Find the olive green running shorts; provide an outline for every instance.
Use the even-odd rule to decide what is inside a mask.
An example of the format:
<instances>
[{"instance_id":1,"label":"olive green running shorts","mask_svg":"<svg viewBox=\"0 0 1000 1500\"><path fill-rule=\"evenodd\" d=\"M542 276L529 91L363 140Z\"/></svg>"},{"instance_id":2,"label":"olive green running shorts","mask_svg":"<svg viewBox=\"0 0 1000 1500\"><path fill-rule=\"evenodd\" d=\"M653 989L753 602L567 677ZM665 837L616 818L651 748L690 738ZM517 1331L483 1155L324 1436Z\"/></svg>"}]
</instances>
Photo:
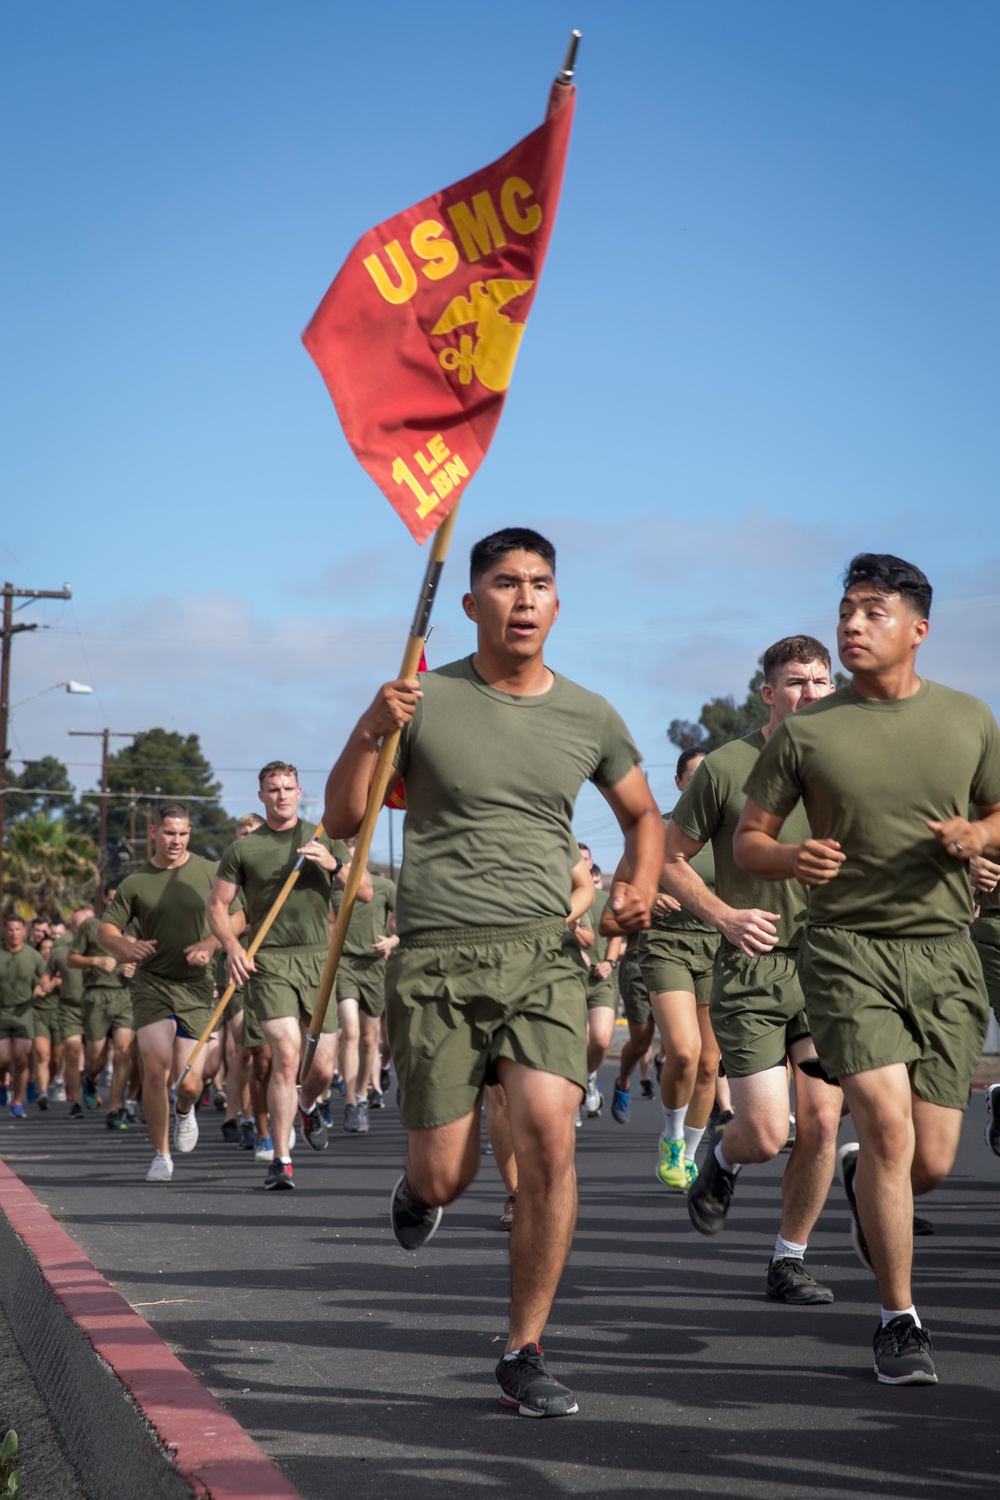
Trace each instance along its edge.
<instances>
[{"instance_id":1,"label":"olive green running shorts","mask_svg":"<svg viewBox=\"0 0 1000 1500\"><path fill-rule=\"evenodd\" d=\"M1000 912L994 911L977 919L972 925L970 934L979 955L989 1001L995 1015L1000 1023Z\"/></svg>"},{"instance_id":2,"label":"olive green running shorts","mask_svg":"<svg viewBox=\"0 0 1000 1500\"><path fill-rule=\"evenodd\" d=\"M83 1035L83 999L78 1000L59 1000L59 1023L61 1038L63 1042L70 1037Z\"/></svg>"},{"instance_id":3,"label":"olive green running shorts","mask_svg":"<svg viewBox=\"0 0 1000 1500\"><path fill-rule=\"evenodd\" d=\"M621 957L618 970L619 988L625 1017L631 1025L644 1026L652 1020L652 1013L649 999L649 991L642 975L638 959L634 950L626 950Z\"/></svg>"},{"instance_id":4,"label":"olive green running shorts","mask_svg":"<svg viewBox=\"0 0 1000 1500\"><path fill-rule=\"evenodd\" d=\"M638 959L644 982L651 993L687 992L693 995L698 1005L709 1005L712 989L715 957L720 941L720 933L678 928L670 929L652 928L642 934L637 949Z\"/></svg>"},{"instance_id":5,"label":"olive green running shorts","mask_svg":"<svg viewBox=\"0 0 1000 1500\"><path fill-rule=\"evenodd\" d=\"M245 1048L254 1049L268 1044L259 1022L253 1010L252 994L247 986L242 991L238 992L244 996L243 1020L241 1038L241 1045Z\"/></svg>"},{"instance_id":6,"label":"olive green running shorts","mask_svg":"<svg viewBox=\"0 0 1000 1500\"><path fill-rule=\"evenodd\" d=\"M83 1002L83 1034L86 1040L94 1043L103 1041L117 1029L133 1029L133 1003L130 989L125 987L105 988L95 986L85 991Z\"/></svg>"},{"instance_id":7,"label":"olive green running shorts","mask_svg":"<svg viewBox=\"0 0 1000 1500\"><path fill-rule=\"evenodd\" d=\"M34 1038L47 1038L51 1044L57 1046L61 1044L63 1040L58 1002L54 1005L48 1005L40 1004L36 1001L33 1005L34 1031Z\"/></svg>"},{"instance_id":8,"label":"olive green running shorts","mask_svg":"<svg viewBox=\"0 0 1000 1500\"><path fill-rule=\"evenodd\" d=\"M497 1083L496 1061L503 1058L568 1079L586 1091L586 968L576 941L561 918L550 918L523 926L429 931L403 938L388 960L386 992L389 1041L402 1094L401 1121L409 1129L433 1128L463 1118L473 1111L485 1084Z\"/></svg>"},{"instance_id":9,"label":"olive green running shorts","mask_svg":"<svg viewBox=\"0 0 1000 1500\"><path fill-rule=\"evenodd\" d=\"M972 1074L980 1057L988 1018L988 1002L979 955L966 931L945 936L892 939L862 935L835 927L807 927L799 962L813 1036L822 1067L830 1078L841 1078L898 1062L907 1065L912 1091L926 1102L963 1111L969 1103Z\"/></svg>"},{"instance_id":10,"label":"olive green running shorts","mask_svg":"<svg viewBox=\"0 0 1000 1500\"><path fill-rule=\"evenodd\" d=\"M793 1043L809 1035L802 990L796 967L796 950L778 948L751 958L727 942L720 943L710 1003L711 1023L722 1054L726 1075L731 1078L751 1077L783 1063Z\"/></svg>"},{"instance_id":11,"label":"olive green running shorts","mask_svg":"<svg viewBox=\"0 0 1000 1500\"><path fill-rule=\"evenodd\" d=\"M15 1010L0 1011L0 1040L13 1039L32 1041L35 1035L33 1009L31 1005Z\"/></svg>"},{"instance_id":12,"label":"olive green running shorts","mask_svg":"<svg viewBox=\"0 0 1000 1500\"><path fill-rule=\"evenodd\" d=\"M591 967L588 971L587 980L587 994L586 1001L588 1009L608 1008L617 1011L618 997L616 988L614 971L607 978L601 979L596 976Z\"/></svg>"},{"instance_id":13,"label":"olive green running shorts","mask_svg":"<svg viewBox=\"0 0 1000 1500\"><path fill-rule=\"evenodd\" d=\"M173 1019L177 1023L178 1035L198 1039L211 1019L214 1008L213 1001L214 989L211 968L206 968L194 983L172 980L138 971L132 983L132 1026L136 1030L164 1019ZM85 1013L85 1033L89 1039L100 1040L106 1031L91 1038L89 1030L100 1030L96 1024L87 1030L88 1022ZM127 991L118 992L127 999Z\"/></svg>"},{"instance_id":14,"label":"olive green running shorts","mask_svg":"<svg viewBox=\"0 0 1000 1500\"><path fill-rule=\"evenodd\" d=\"M358 1002L359 1009L372 1018L380 1019L385 1011L386 961L379 956L374 961L341 959L335 979L335 993L337 1002L353 999Z\"/></svg>"},{"instance_id":15,"label":"olive green running shorts","mask_svg":"<svg viewBox=\"0 0 1000 1500\"><path fill-rule=\"evenodd\" d=\"M249 983L250 1002L257 1024L289 1016L307 1027L314 1011L327 954L326 945L262 948L255 956L255 971ZM338 1029L337 1007L332 1002L328 1005L321 1034L330 1034Z\"/></svg>"}]
</instances>

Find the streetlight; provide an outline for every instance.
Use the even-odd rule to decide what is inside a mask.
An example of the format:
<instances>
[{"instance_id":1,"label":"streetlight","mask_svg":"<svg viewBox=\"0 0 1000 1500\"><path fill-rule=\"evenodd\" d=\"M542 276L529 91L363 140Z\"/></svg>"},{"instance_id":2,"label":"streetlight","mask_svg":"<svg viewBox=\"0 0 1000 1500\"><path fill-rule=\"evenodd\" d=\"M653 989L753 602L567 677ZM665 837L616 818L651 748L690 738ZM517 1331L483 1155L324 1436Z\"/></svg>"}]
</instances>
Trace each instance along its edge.
<instances>
[{"instance_id":1,"label":"streetlight","mask_svg":"<svg viewBox=\"0 0 1000 1500\"><path fill-rule=\"evenodd\" d=\"M90 686L73 680L53 684L9 705L9 711L18 708L25 703L54 690L64 688L70 694L91 694L95 691Z\"/></svg>"}]
</instances>

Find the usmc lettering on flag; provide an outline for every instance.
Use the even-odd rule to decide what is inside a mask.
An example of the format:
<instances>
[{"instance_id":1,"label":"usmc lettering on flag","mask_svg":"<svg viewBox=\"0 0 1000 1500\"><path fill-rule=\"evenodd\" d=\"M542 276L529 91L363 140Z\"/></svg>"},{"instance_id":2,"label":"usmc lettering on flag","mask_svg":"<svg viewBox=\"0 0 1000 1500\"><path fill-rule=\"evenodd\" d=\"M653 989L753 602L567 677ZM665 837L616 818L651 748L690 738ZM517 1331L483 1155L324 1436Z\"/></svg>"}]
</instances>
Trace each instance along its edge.
<instances>
[{"instance_id":1,"label":"usmc lettering on flag","mask_svg":"<svg viewBox=\"0 0 1000 1500\"><path fill-rule=\"evenodd\" d=\"M573 115L575 88L556 83L545 123L498 161L371 229L354 247L302 337L331 394L350 447L419 543L442 522L485 456L498 421L546 253L556 213Z\"/></svg>"}]
</instances>

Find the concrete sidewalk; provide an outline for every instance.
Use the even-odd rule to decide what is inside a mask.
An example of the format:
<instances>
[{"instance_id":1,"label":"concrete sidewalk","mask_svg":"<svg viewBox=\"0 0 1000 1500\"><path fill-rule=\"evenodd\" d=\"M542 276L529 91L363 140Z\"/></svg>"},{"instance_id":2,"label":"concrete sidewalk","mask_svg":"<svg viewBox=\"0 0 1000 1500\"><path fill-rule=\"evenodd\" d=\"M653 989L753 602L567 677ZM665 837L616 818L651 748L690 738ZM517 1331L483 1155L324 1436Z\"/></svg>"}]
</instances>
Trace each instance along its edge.
<instances>
[{"instance_id":1,"label":"concrete sidewalk","mask_svg":"<svg viewBox=\"0 0 1000 1500\"><path fill-rule=\"evenodd\" d=\"M437 1500L505 1488L534 1498L668 1489L676 1499L706 1495L831 1500L846 1493L941 1500L997 1491L1000 1303L997 1293L1000 1162L982 1143L982 1092L975 1094L954 1174L922 1207L937 1233L916 1246L917 1303L935 1338L938 1387L879 1387L871 1371L871 1337L878 1317L874 1284L849 1247L847 1210L835 1185L812 1242L809 1263L837 1294L833 1306L797 1310L766 1302L762 1286L777 1224L781 1160L742 1175L726 1231L710 1241L691 1230L683 1197L666 1193L653 1178L659 1107L636 1099L625 1129L605 1115L584 1125L579 1138L580 1216L574 1249L545 1343L553 1369L578 1393L580 1415L558 1422L529 1422L500 1411L492 1368L502 1348L507 1286L506 1239L495 1227L504 1193L491 1160L425 1251L406 1256L388 1228L387 1196L402 1157L403 1135L394 1108L374 1115L368 1137L336 1136L328 1153L295 1152L296 1192L265 1195L262 1169L220 1139L217 1118L202 1112L202 1140L165 1188L143 1183L149 1153L142 1130L110 1135L99 1114L74 1125L57 1109L23 1124L0 1120L0 1153L129 1303L272 1458L304 1497L386 1497L433 1484Z\"/></svg>"}]
</instances>

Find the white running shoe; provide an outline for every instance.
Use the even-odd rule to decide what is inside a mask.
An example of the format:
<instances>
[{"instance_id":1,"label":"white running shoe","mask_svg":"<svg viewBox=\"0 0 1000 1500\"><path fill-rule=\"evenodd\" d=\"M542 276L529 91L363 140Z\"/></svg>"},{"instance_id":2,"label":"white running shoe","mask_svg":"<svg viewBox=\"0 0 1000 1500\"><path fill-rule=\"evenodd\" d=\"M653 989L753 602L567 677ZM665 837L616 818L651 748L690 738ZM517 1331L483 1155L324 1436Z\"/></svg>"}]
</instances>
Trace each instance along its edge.
<instances>
[{"instance_id":1,"label":"white running shoe","mask_svg":"<svg viewBox=\"0 0 1000 1500\"><path fill-rule=\"evenodd\" d=\"M188 1153L194 1150L199 1138L199 1128L195 1111L193 1107L185 1114L176 1111L174 1119L174 1148L181 1153Z\"/></svg>"},{"instance_id":2,"label":"white running shoe","mask_svg":"<svg viewBox=\"0 0 1000 1500\"><path fill-rule=\"evenodd\" d=\"M289 1154L295 1149L297 1137L296 1136L296 1132L294 1124L290 1127L289 1136Z\"/></svg>"},{"instance_id":3,"label":"white running shoe","mask_svg":"<svg viewBox=\"0 0 1000 1500\"><path fill-rule=\"evenodd\" d=\"M596 1078L588 1078L587 1087L584 1104L587 1116L591 1118L599 1116L603 1105L603 1095L597 1086Z\"/></svg>"},{"instance_id":4,"label":"white running shoe","mask_svg":"<svg viewBox=\"0 0 1000 1500\"><path fill-rule=\"evenodd\" d=\"M172 1179L174 1167L170 1155L154 1154L151 1165L146 1175L145 1181L153 1183L168 1182Z\"/></svg>"}]
</instances>

